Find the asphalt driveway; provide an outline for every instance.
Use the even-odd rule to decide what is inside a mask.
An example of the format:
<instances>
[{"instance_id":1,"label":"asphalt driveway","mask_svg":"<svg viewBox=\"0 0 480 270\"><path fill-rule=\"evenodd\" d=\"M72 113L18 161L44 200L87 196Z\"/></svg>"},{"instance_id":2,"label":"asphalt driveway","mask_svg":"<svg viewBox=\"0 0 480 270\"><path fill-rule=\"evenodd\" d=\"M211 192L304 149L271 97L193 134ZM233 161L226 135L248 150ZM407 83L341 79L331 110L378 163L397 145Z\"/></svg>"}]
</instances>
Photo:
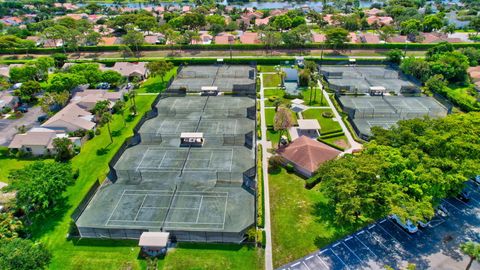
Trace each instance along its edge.
<instances>
[{"instance_id":1,"label":"asphalt driveway","mask_svg":"<svg viewBox=\"0 0 480 270\"><path fill-rule=\"evenodd\" d=\"M24 114L21 118L13 120L5 119L0 119L0 145L7 146L12 140L14 135L18 133L17 128L18 127L23 125L27 127L27 129L34 127L39 126L37 119L39 116L43 114L39 105L35 107L30 107L28 112Z\"/></svg>"},{"instance_id":2,"label":"asphalt driveway","mask_svg":"<svg viewBox=\"0 0 480 270\"><path fill-rule=\"evenodd\" d=\"M414 263L418 269L464 269L468 263L469 258L459 251L458 246L467 240L480 241L480 188L472 183L468 183L468 188L471 192L472 198L466 203L456 198L450 198L442 201L449 213L448 217L435 216L427 228L420 228L416 234L410 234L393 221L387 218L379 221L343 239L336 242L325 248L278 269L304 270L317 269L383 269L387 265L397 269L409 263ZM474 262L471 269L480 269L480 263Z\"/></svg>"}]
</instances>

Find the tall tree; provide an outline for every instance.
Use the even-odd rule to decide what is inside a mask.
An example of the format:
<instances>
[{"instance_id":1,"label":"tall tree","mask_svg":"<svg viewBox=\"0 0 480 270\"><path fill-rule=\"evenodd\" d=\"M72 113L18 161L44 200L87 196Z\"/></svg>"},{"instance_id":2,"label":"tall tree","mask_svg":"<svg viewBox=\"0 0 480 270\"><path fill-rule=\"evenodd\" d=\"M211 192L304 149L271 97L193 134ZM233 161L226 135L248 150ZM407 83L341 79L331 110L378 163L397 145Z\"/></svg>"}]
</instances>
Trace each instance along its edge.
<instances>
[{"instance_id":1,"label":"tall tree","mask_svg":"<svg viewBox=\"0 0 480 270\"><path fill-rule=\"evenodd\" d=\"M158 61L154 61L147 63L146 67L149 71L150 76L157 77L155 76L160 76L163 84L165 75L174 67L173 63L165 61L166 60L160 60Z\"/></svg>"},{"instance_id":2,"label":"tall tree","mask_svg":"<svg viewBox=\"0 0 480 270\"><path fill-rule=\"evenodd\" d=\"M280 146L281 138L281 137L286 130L293 126L293 118L291 112L288 108L282 106L280 107L279 107L275 114L274 119L274 129L275 131L279 131L279 139L278 146Z\"/></svg>"},{"instance_id":3,"label":"tall tree","mask_svg":"<svg viewBox=\"0 0 480 270\"><path fill-rule=\"evenodd\" d=\"M342 47L345 43L349 41L349 33L346 29L340 28L331 28L325 31L326 38L325 42L333 48L331 49L337 50L337 49Z\"/></svg>"},{"instance_id":4,"label":"tall tree","mask_svg":"<svg viewBox=\"0 0 480 270\"><path fill-rule=\"evenodd\" d=\"M123 43L128 46L134 48L138 56L139 51L139 47L143 44L144 44L144 38L143 34L139 32L134 30L129 30L123 37Z\"/></svg>"},{"instance_id":5,"label":"tall tree","mask_svg":"<svg viewBox=\"0 0 480 270\"><path fill-rule=\"evenodd\" d=\"M21 169L10 171L9 178L11 185L7 187L10 190L16 190L16 204L25 211L28 218L31 212L35 216L44 216L52 211L62 198L62 194L66 189L70 185L74 182L72 170L69 164L65 163L47 162L37 161Z\"/></svg>"},{"instance_id":6,"label":"tall tree","mask_svg":"<svg viewBox=\"0 0 480 270\"><path fill-rule=\"evenodd\" d=\"M478 260L480 257L480 244L476 242L470 241L462 244L461 244L460 248L462 252L469 256L470 260L467 266L466 265L466 270L469 270L474 260Z\"/></svg>"},{"instance_id":7,"label":"tall tree","mask_svg":"<svg viewBox=\"0 0 480 270\"><path fill-rule=\"evenodd\" d=\"M72 158L74 156L73 145L72 141L68 138L64 137L62 138L56 138L53 140L53 144L55 155L55 160L59 162L66 162Z\"/></svg>"},{"instance_id":8,"label":"tall tree","mask_svg":"<svg viewBox=\"0 0 480 270\"><path fill-rule=\"evenodd\" d=\"M21 270L42 269L46 269L51 260L52 256L51 254L42 243L36 243L29 240L18 238L13 239L0 239L0 269L12 269Z\"/></svg>"}]
</instances>

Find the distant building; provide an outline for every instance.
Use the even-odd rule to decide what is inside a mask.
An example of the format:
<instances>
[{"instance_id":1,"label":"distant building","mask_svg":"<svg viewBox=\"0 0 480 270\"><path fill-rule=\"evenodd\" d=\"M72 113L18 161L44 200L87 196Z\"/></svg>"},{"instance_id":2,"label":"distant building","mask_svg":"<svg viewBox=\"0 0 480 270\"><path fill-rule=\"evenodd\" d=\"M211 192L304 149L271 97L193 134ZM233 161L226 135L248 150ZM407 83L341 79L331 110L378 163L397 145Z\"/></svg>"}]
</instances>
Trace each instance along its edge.
<instances>
[{"instance_id":1,"label":"distant building","mask_svg":"<svg viewBox=\"0 0 480 270\"><path fill-rule=\"evenodd\" d=\"M8 147L10 149L14 149L30 153L35 156L39 156L46 155L55 154L54 147L53 143L55 138L69 138L65 133L58 133L53 130L45 128L35 128L23 134L19 134L15 135ZM69 139L76 145L80 145L80 137L70 137Z\"/></svg>"}]
</instances>

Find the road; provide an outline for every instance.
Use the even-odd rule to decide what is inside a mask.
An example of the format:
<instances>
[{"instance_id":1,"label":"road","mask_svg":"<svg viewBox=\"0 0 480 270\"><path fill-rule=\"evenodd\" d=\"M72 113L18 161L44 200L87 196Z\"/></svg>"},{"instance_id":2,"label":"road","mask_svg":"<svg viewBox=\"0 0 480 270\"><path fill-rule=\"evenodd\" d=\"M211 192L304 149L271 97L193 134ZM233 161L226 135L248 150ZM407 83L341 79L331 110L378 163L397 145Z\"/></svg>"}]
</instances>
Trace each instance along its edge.
<instances>
[{"instance_id":1,"label":"road","mask_svg":"<svg viewBox=\"0 0 480 270\"><path fill-rule=\"evenodd\" d=\"M40 106L30 107L28 112L24 114L21 118L13 120L5 119L0 119L0 145L5 146L9 144L12 139L14 135L18 133L17 127L24 126L28 129L32 127L39 126L37 119L42 113Z\"/></svg>"},{"instance_id":2,"label":"road","mask_svg":"<svg viewBox=\"0 0 480 270\"><path fill-rule=\"evenodd\" d=\"M259 143L262 145L262 163L264 191L264 211L265 221L264 228L266 235L265 260L265 270L272 270L273 268L272 250L271 227L270 204L268 173L268 156L267 149L271 147L271 143L267 141L267 132L265 112L265 102L263 82L263 76L260 72L260 105L261 127L261 134L262 138Z\"/></svg>"}]
</instances>

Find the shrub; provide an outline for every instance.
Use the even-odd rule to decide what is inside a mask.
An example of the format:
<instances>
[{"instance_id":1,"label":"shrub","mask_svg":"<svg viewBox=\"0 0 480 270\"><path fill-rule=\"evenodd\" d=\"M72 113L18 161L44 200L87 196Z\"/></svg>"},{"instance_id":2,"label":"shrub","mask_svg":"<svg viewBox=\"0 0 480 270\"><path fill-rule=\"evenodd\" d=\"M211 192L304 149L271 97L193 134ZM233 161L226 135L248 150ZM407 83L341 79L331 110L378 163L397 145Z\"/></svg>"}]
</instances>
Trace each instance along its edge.
<instances>
[{"instance_id":1,"label":"shrub","mask_svg":"<svg viewBox=\"0 0 480 270\"><path fill-rule=\"evenodd\" d=\"M310 189L316 186L321 180L321 178L319 174L316 174L306 180L305 183L305 187L308 189Z\"/></svg>"},{"instance_id":2,"label":"shrub","mask_svg":"<svg viewBox=\"0 0 480 270\"><path fill-rule=\"evenodd\" d=\"M95 134L96 133L92 130L88 130L88 138L89 140L94 138Z\"/></svg>"},{"instance_id":3,"label":"shrub","mask_svg":"<svg viewBox=\"0 0 480 270\"><path fill-rule=\"evenodd\" d=\"M96 129L95 132L96 137L97 136L101 134L101 130L100 129Z\"/></svg>"},{"instance_id":4,"label":"shrub","mask_svg":"<svg viewBox=\"0 0 480 270\"><path fill-rule=\"evenodd\" d=\"M272 96L268 97L268 100L271 102L273 102L279 99L279 97L277 96Z\"/></svg>"},{"instance_id":5,"label":"shrub","mask_svg":"<svg viewBox=\"0 0 480 270\"><path fill-rule=\"evenodd\" d=\"M333 112L329 111L326 111L322 113L322 117L327 118L333 118L334 116Z\"/></svg>"},{"instance_id":6,"label":"shrub","mask_svg":"<svg viewBox=\"0 0 480 270\"><path fill-rule=\"evenodd\" d=\"M291 164L287 164L285 167L287 172L289 173L293 173L295 170L294 166Z\"/></svg>"}]
</instances>

